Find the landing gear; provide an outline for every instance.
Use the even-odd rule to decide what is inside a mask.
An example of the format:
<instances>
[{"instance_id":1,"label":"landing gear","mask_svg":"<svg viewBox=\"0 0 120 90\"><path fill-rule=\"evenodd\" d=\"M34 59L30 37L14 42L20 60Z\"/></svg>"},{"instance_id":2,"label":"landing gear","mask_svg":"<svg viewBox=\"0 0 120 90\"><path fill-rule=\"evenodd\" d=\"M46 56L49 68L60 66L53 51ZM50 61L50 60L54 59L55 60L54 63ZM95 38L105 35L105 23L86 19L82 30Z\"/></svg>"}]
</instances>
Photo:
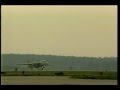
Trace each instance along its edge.
<instances>
[{"instance_id":1,"label":"landing gear","mask_svg":"<svg viewBox=\"0 0 120 90\"><path fill-rule=\"evenodd\" d=\"M37 68L38 70L42 70L46 67L42 67L41 68Z\"/></svg>"},{"instance_id":2,"label":"landing gear","mask_svg":"<svg viewBox=\"0 0 120 90\"><path fill-rule=\"evenodd\" d=\"M42 70L46 67L41 67L41 71Z\"/></svg>"},{"instance_id":3,"label":"landing gear","mask_svg":"<svg viewBox=\"0 0 120 90\"><path fill-rule=\"evenodd\" d=\"M42 67L42 71L44 68L46 67Z\"/></svg>"}]
</instances>

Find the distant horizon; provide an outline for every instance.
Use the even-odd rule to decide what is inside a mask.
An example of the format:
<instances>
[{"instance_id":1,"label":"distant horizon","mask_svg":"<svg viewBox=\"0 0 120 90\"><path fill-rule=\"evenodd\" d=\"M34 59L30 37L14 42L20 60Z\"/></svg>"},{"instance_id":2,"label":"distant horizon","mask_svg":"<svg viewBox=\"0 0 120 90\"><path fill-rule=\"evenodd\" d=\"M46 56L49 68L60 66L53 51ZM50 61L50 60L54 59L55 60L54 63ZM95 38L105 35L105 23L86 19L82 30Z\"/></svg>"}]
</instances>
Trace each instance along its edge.
<instances>
[{"instance_id":1,"label":"distant horizon","mask_svg":"<svg viewBox=\"0 0 120 90\"><path fill-rule=\"evenodd\" d=\"M38 54L26 53L1 53L1 55L6 54L12 54L17 55L15 54L20 55L44 55L57 56L65 56L78 57L89 57L98 58L102 58L109 57L107 58L112 57L118 58L116 57L118 56L80 56L70 55L66 55L54 54Z\"/></svg>"}]
</instances>

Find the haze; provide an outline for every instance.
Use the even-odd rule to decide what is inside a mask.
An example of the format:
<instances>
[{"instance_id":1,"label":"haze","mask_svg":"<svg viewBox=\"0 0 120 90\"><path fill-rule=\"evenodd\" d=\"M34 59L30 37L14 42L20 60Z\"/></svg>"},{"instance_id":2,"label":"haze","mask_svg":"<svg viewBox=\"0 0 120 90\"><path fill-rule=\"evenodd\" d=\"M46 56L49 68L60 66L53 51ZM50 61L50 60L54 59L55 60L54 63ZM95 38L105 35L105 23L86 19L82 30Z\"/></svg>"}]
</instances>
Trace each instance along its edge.
<instances>
[{"instance_id":1,"label":"haze","mask_svg":"<svg viewBox=\"0 0 120 90\"><path fill-rule=\"evenodd\" d=\"M1 53L7 53L28 54L51 54L55 55L80 56L92 56L96 57L113 56L117 56L117 6L113 5L114 6L91 6L93 5L87 6L81 5L71 6L62 6L64 5L58 6L49 6L45 5L33 6L24 6L20 5L18 6L6 5L2 5L1 8L1 32L2 36L1 43L1 49L2 49Z\"/></svg>"}]
</instances>

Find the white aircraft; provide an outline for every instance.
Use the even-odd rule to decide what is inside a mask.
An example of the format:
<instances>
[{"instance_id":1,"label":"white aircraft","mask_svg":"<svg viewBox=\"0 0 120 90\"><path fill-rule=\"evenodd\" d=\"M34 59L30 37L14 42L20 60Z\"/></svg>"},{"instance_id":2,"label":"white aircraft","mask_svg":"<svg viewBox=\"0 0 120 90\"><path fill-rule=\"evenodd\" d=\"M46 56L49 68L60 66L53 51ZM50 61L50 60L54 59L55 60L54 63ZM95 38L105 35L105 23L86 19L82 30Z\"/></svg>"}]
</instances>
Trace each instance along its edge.
<instances>
[{"instance_id":1,"label":"white aircraft","mask_svg":"<svg viewBox=\"0 0 120 90\"><path fill-rule=\"evenodd\" d=\"M47 67L48 63L46 60L41 60L43 61L30 63L28 60L28 63L18 64L19 65L28 65L28 68L31 68L32 71L34 67L35 68L37 69L41 68L43 70L45 67L46 65Z\"/></svg>"}]
</instances>

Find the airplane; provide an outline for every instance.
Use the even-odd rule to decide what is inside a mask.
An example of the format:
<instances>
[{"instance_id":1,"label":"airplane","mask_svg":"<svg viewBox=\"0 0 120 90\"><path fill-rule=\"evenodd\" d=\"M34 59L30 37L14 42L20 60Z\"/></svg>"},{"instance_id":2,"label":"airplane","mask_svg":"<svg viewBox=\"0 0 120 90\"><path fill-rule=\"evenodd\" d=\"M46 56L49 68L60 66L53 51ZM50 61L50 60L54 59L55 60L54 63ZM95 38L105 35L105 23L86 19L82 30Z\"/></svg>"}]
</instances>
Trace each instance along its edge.
<instances>
[{"instance_id":1,"label":"airplane","mask_svg":"<svg viewBox=\"0 0 120 90\"><path fill-rule=\"evenodd\" d=\"M43 61L30 63L28 60L28 63L18 64L19 65L28 65L28 68L32 68L30 69L33 70L33 68L39 69L40 67L42 71L45 67L46 65L47 67L48 63L46 60L41 60Z\"/></svg>"}]
</instances>

